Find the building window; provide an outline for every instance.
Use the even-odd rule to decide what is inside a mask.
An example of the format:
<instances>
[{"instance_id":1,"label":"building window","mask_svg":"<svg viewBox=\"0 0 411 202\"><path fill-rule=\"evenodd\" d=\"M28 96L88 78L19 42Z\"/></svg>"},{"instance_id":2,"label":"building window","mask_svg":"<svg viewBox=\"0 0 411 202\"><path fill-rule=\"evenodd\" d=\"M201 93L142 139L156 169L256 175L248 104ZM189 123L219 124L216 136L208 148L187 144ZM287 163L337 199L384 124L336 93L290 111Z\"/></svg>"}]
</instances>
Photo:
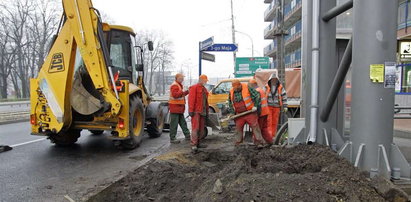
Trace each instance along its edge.
<instances>
[{"instance_id":1,"label":"building window","mask_svg":"<svg viewBox=\"0 0 411 202\"><path fill-rule=\"evenodd\" d=\"M397 94L411 94L411 64L402 64L397 66L397 80L396 84L395 91Z\"/></svg>"}]
</instances>

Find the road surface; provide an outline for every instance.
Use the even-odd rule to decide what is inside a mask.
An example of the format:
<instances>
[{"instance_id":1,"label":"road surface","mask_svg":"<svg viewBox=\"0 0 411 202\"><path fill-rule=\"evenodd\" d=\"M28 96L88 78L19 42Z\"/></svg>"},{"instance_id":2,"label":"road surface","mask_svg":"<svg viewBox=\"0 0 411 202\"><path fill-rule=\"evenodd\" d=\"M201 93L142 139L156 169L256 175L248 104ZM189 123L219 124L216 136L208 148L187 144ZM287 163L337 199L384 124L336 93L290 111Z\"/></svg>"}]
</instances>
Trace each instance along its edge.
<instances>
[{"instance_id":1,"label":"road surface","mask_svg":"<svg viewBox=\"0 0 411 202\"><path fill-rule=\"evenodd\" d=\"M92 135L87 131L83 131L82 135L77 144L72 147L61 147L55 146L48 140L43 137L30 136L30 124L25 122L0 126L0 145L4 144L12 146L13 150L6 152L0 153L0 201L69 201L64 197L67 196L77 201L80 200L123 176L128 172L141 165L169 147L169 142L168 133L164 133L160 138L149 139L146 135L141 146L133 151L123 151L114 147L111 141L104 137L108 134L97 136Z\"/></svg>"},{"instance_id":2,"label":"road surface","mask_svg":"<svg viewBox=\"0 0 411 202\"><path fill-rule=\"evenodd\" d=\"M150 139L146 136L141 146L135 150L131 151L124 151L116 149L110 140L105 137L107 134L100 136L91 135L88 131L83 131L81 137L76 145L72 147L56 147L43 137L29 136L30 125L26 122L12 124L0 125L0 145L3 144L13 146L13 150L6 152L0 153L0 202L7 201L69 201L64 197L67 196L77 201L83 200L87 197L128 173L149 160L153 157L166 150L169 146L169 142L168 133L164 133L160 138L154 139ZM411 162L411 139L394 138L395 143L399 145L407 160ZM183 138L182 133L178 137Z\"/></svg>"}]
</instances>

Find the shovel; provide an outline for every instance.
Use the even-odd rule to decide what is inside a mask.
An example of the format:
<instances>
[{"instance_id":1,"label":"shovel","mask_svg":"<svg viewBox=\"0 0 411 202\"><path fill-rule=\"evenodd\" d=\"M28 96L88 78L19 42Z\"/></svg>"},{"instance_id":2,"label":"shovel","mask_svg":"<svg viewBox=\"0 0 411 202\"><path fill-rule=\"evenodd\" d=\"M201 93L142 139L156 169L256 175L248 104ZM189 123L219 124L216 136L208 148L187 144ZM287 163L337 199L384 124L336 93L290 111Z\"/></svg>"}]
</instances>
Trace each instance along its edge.
<instances>
[{"instance_id":1,"label":"shovel","mask_svg":"<svg viewBox=\"0 0 411 202\"><path fill-rule=\"evenodd\" d=\"M231 116L228 117L220 120L220 123L226 122L237 118L240 117L244 116L251 113L255 112L258 110L255 108L251 109L253 110L249 110L235 115Z\"/></svg>"}]
</instances>

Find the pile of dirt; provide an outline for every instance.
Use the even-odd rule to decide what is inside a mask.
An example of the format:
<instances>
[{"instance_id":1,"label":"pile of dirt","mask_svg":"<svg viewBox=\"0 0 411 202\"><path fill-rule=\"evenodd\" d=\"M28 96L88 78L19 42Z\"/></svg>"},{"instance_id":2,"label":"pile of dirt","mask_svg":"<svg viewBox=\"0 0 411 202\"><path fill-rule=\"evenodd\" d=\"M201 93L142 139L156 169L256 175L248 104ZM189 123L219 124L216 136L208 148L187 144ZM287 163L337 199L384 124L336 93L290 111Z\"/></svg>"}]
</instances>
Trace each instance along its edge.
<instances>
[{"instance_id":1,"label":"pile of dirt","mask_svg":"<svg viewBox=\"0 0 411 202\"><path fill-rule=\"evenodd\" d=\"M257 150L246 146L237 148L209 149L197 154L193 154L183 151L173 151L160 156L107 188L97 195L90 199L90 201L387 201L407 201L407 194L393 186L390 182L381 178L369 179L367 174L361 172L344 159L338 156L328 148L317 145L313 146L301 145L288 148L274 147Z\"/></svg>"}]
</instances>

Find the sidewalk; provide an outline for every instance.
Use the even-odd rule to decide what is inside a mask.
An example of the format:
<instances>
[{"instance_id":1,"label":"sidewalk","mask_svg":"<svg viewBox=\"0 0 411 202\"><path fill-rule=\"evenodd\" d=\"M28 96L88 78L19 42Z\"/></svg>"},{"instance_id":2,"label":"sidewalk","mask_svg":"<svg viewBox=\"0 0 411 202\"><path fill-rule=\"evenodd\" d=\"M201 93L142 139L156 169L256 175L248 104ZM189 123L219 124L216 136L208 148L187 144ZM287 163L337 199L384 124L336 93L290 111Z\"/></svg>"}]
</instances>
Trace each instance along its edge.
<instances>
[{"instance_id":1,"label":"sidewalk","mask_svg":"<svg viewBox=\"0 0 411 202\"><path fill-rule=\"evenodd\" d=\"M396 119L398 120L394 120L394 137L406 138L411 139L411 119Z\"/></svg>"}]
</instances>

